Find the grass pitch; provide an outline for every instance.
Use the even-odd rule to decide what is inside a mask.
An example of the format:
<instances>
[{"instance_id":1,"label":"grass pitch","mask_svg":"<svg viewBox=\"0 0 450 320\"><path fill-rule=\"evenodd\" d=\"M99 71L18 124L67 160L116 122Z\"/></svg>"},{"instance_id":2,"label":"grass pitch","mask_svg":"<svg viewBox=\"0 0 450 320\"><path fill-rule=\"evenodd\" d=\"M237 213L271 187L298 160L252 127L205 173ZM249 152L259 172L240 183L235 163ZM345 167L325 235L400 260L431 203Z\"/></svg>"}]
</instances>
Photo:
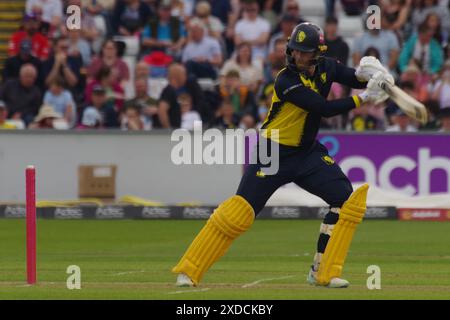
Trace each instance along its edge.
<instances>
[{"instance_id":1,"label":"grass pitch","mask_svg":"<svg viewBox=\"0 0 450 320\"><path fill-rule=\"evenodd\" d=\"M358 228L342 275L352 283L348 289L331 289L308 286L305 279L314 254L320 221L281 221L257 220L251 230L238 239L227 253L206 275L199 288L174 288L175 277L170 270L206 221L140 221L126 220L116 221L38 220L38 284L32 287L26 286L25 233L25 220L13 220L1 219L0 224L0 299L160 299L164 300L187 299L450 299L450 223L433 222L365 221ZM66 270L69 265L78 265L81 269L81 290L67 290L66 285L67 275ZM369 276L366 272L369 265L378 265L381 269L381 290L367 290L366 283Z\"/></svg>"}]
</instances>

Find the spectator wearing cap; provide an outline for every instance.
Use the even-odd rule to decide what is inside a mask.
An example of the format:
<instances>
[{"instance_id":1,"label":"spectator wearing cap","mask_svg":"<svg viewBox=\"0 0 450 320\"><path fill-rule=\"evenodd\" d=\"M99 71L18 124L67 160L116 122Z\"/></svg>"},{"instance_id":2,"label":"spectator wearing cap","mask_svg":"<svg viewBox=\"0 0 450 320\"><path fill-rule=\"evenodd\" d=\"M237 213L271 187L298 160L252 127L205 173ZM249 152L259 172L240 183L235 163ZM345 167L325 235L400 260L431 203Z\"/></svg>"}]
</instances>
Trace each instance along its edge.
<instances>
[{"instance_id":1,"label":"spectator wearing cap","mask_svg":"<svg viewBox=\"0 0 450 320\"><path fill-rule=\"evenodd\" d=\"M282 18L280 24L280 31L276 33L270 38L268 51L269 55L273 52L275 48L275 44L278 40L279 39L283 40L286 45L286 43L288 38L297 24L297 20L299 20L293 15L285 14Z\"/></svg>"},{"instance_id":2,"label":"spectator wearing cap","mask_svg":"<svg viewBox=\"0 0 450 320\"><path fill-rule=\"evenodd\" d=\"M8 48L8 52L9 56L14 56L20 53L21 45L22 40L27 39L31 39L31 54L35 57L41 60L45 60L48 58L50 46L49 43L48 38L42 34L38 31L39 23L36 16L32 14L26 14L23 19L23 30L20 30L13 33L9 41Z\"/></svg>"},{"instance_id":3,"label":"spectator wearing cap","mask_svg":"<svg viewBox=\"0 0 450 320\"><path fill-rule=\"evenodd\" d=\"M0 88L0 100L3 100L6 104L8 108L8 118L17 119L22 119L27 126L33 119L37 113L40 107L42 99L42 95L40 89L36 84L37 74L36 68L31 64L23 64L20 70L18 79L11 79L5 82Z\"/></svg>"},{"instance_id":4,"label":"spectator wearing cap","mask_svg":"<svg viewBox=\"0 0 450 320\"><path fill-rule=\"evenodd\" d=\"M263 70L259 63L255 62L252 56L252 48L250 44L246 42L242 42L237 48L235 56L227 60L220 71L220 75L223 76L231 70L239 70L240 78L243 85L247 86L249 90L256 93L258 89L263 80Z\"/></svg>"},{"instance_id":5,"label":"spectator wearing cap","mask_svg":"<svg viewBox=\"0 0 450 320\"><path fill-rule=\"evenodd\" d=\"M94 107L88 107L84 110L81 122L77 127L77 129L98 129L102 127L102 118L100 112Z\"/></svg>"},{"instance_id":6,"label":"spectator wearing cap","mask_svg":"<svg viewBox=\"0 0 450 320\"><path fill-rule=\"evenodd\" d=\"M36 10L42 10L42 21L50 26L50 30L55 30L61 25L63 16L63 5L61 0L26 0L26 13L29 15L35 13Z\"/></svg>"},{"instance_id":7,"label":"spectator wearing cap","mask_svg":"<svg viewBox=\"0 0 450 320\"><path fill-rule=\"evenodd\" d=\"M244 11L243 16L236 24L234 32L234 44L238 46L245 41L251 45L253 59L263 62L266 56L267 43L270 35L270 25L267 20L259 16L259 4L255 1L248 1L243 4Z\"/></svg>"},{"instance_id":8,"label":"spectator wearing cap","mask_svg":"<svg viewBox=\"0 0 450 320\"><path fill-rule=\"evenodd\" d=\"M107 66L103 66L97 73L95 78L91 81L90 81L86 87L85 94L85 101L88 103L92 103L92 98L93 88L98 85L99 85L105 90L106 94L107 101L112 104L115 109L120 112L123 106L124 98L124 91L122 87L115 80L113 74L112 69Z\"/></svg>"},{"instance_id":9,"label":"spectator wearing cap","mask_svg":"<svg viewBox=\"0 0 450 320\"><path fill-rule=\"evenodd\" d=\"M17 129L17 127L13 124L7 122L7 118L8 112L5 102L0 100L0 129Z\"/></svg>"},{"instance_id":10,"label":"spectator wearing cap","mask_svg":"<svg viewBox=\"0 0 450 320\"><path fill-rule=\"evenodd\" d=\"M108 101L106 89L100 84L95 84L92 89L91 101L84 110L82 120L86 112L90 113L90 108L95 108L101 116L100 123L100 127L111 128L118 128L120 124L118 117L118 113L112 101Z\"/></svg>"},{"instance_id":11,"label":"spectator wearing cap","mask_svg":"<svg viewBox=\"0 0 450 320\"><path fill-rule=\"evenodd\" d=\"M139 34L142 30L147 22L152 16L152 12L149 6L140 0L117 0L113 13L112 17L112 21L114 34L117 34L125 36L131 36Z\"/></svg>"},{"instance_id":12,"label":"spectator wearing cap","mask_svg":"<svg viewBox=\"0 0 450 320\"><path fill-rule=\"evenodd\" d=\"M177 17L171 15L171 4L170 0L163 0L160 4L158 9L157 16L150 19L142 33L142 49L143 53L149 53L155 51L162 51L171 56L175 57L179 57L182 48L186 41L186 30L183 22Z\"/></svg>"},{"instance_id":13,"label":"spectator wearing cap","mask_svg":"<svg viewBox=\"0 0 450 320\"><path fill-rule=\"evenodd\" d=\"M358 65L365 51L370 47L376 48L380 54L380 62L390 70L393 71L396 69L400 48L397 37L391 30L368 29L364 21L364 27L366 30L363 34L355 38L353 44L352 57L354 66Z\"/></svg>"},{"instance_id":14,"label":"spectator wearing cap","mask_svg":"<svg viewBox=\"0 0 450 320\"><path fill-rule=\"evenodd\" d=\"M175 63L169 67L168 76L168 85L163 89L158 105L158 120L157 127L168 128L180 128L181 124L181 108L178 102L178 97L183 93L188 93L192 97L193 105L196 111L201 115L202 121L206 123L210 120L211 112L209 105L206 100L203 92L195 79L188 79L187 72L183 65Z\"/></svg>"},{"instance_id":15,"label":"spectator wearing cap","mask_svg":"<svg viewBox=\"0 0 450 320\"><path fill-rule=\"evenodd\" d=\"M205 1L200 1L196 4L195 11L195 15L190 21L191 24L200 21L204 24L207 30L207 35L215 38L220 41L222 39L222 35L225 29L223 24L220 19L216 17L211 14L211 6L209 2Z\"/></svg>"},{"instance_id":16,"label":"spectator wearing cap","mask_svg":"<svg viewBox=\"0 0 450 320\"><path fill-rule=\"evenodd\" d=\"M440 127L439 132L443 132L450 133L450 104L448 107L441 109L438 115L439 119Z\"/></svg>"},{"instance_id":17,"label":"spectator wearing cap","mask_svg":"<svg viewBox=\"0 0 450 320\"><path fill-rule=\"evenodd\" d=\"M74 127L76 123L76 106L72 95L69 91L64 88L64 82L60 79L54 79L49 85L49 89L45 92L44 97L44 103L52 106L56 112L62 115L62 116L66 121L70 128Z\"/></svg>"},{"instance_id":18,"label":"spectator wearing cap","mask_svg":"<svg viewBox=\"0 0 450 320\"><path fill-rule=\"evenodd\" d=\"M327 51L325 52L325 56L335 58L341 62L342 64L347 65L348 60L349 56L349 47L347 43L343 40L341 36L338 35L338 19L334 17L327 17L325 23L324 31L324 35L325 45L327 45Z\"/></svg>"},{"instance_id":19,"label":"spectator wearing cap","mask_svg":"<svg viewBox=\"0 0 450 320\"><path fill-rule=\"evenodd\" d=\"M401 52L398 63L401 73L412 63L416 64L424 73L431 75L439 72L443 63L443 50L438 42L433 37L433 30L423 23L419 28L418 34L413 34L405 43Z\"/></svg>"},{"instance_id":20,"label":"spectator wearing cap","mask_svg":"<svg viewBox=\"0 0 450 320\"><path fill-rule=\"evenodd\" d=\"M393 125L387 128L386 131L389 132L417 132L417 127L412 124L412 120L411 119L404 111L399 108L397 108L392 117Z\"/></svg>"},{"instance_id":21,"label":"spectator wearing cap","mask_svg":"<svg viewBox=\"0 0 450 320\"><path fill-rule=\"evenodd\" d=\"M186 66L189 75L193 75L198 78L204 78L217 79L217 70L222 63L222 55L219 42L214 38L206 35L207 31L205 25L200 21L192 21L189 26L189 39L187 44L183 50L182 61Z\"/></svg>"},{"instance_id":22,"label":"spectator wearing cap","mask_svg":"<svg viewBox=\"0 0 450 320\"><path fill-rule=\"evenodd\" d=\"M39 59L32 55L32 43L30 39L24 38L20 43L20 48L19 53L11 57L9 57L5 60L3 69L2 76L4 82L10 79L17 79L19 76L20 68L25 64L31 64L35 67L38 72L38 76L36 82L39 87L43 88L42 69L42 63Z\"/></svg>"},{"instance_id":23,"label":"spectator wearing cap","mask_svg":"<svg viewBox=\"0 0 450 320\"><path fill-rule=\"evenodd\" d=\"M118 43L111 39L107 39L103 44L99 55L93 58L91 63L88 69L88 82L93 79L94 79L99 70L103 67L107 67L111 69L112 73L113 80L115 83L119 83L122 87L125 87L126 83L130 78L130 74L129 69L126 63L120 58L119 52Z\"/></svg>"},{"instance_id":24,"label":"spectator wearing cap","mask_svg":"<svg viewBox=\"0 0 450 320\"><path fill-rule=\"evenodd\" d=\"M40 107L38 115L35 117L33 122L29 124L29 129L55 129L54 122L56 119L60 119L62 118L61 114L57 113L52 106L44 104Z\"/></svg>"}]
</instances>

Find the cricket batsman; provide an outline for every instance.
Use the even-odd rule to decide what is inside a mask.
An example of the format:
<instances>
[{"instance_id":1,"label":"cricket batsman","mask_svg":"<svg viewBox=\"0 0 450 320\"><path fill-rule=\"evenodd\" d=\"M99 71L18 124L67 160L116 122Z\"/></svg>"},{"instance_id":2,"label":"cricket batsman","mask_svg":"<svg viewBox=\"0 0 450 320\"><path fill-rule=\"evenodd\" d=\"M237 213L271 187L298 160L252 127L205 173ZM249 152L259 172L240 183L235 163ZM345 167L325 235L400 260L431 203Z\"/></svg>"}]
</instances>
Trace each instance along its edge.
<instances>
[{"instance_id":1,"label":"cricket batsman","mask_svg":"<svg viewBox=\"0 0 450 320\"><path fill-rule=\"evenodd\" d=\"M343 288L349 286L349 282L341 278L344 262L356 227L361 222L366 210L367 184L354 191L350 182L340 168L328 154L326 147L316 140L321 118L342 114L359 107L365 102L380 103L389 97L379 86L380 81L387 81L394 84L393 78L377 59L372 57L363 57L357 69L349 68L334 59L323 57L326 50L321 29L312 23L301 23L295 27L288 41L286 51L287 65L276 77L271 107L262 127L261 138L268 139L277 143L279 147L279 171L272 175L265 175L263 171L264 165L259 161L249 166L242 178L236 194L219 205L178 263L172 271L178 275L176 286L197 286L206 272L220 257L224 255L234 240L251 227L257 214L261 211L270 197L278 188L287 183L293 182L305 190L323 199L329 206L329 211L325 216L320 228L317 250L307 280L310 284L335 288ZM361 94L337 100L326 101L333 81L354 88L366 89ZM277 130L277 134L272 134L273 130Z\"/></svg>"}]
</instances>

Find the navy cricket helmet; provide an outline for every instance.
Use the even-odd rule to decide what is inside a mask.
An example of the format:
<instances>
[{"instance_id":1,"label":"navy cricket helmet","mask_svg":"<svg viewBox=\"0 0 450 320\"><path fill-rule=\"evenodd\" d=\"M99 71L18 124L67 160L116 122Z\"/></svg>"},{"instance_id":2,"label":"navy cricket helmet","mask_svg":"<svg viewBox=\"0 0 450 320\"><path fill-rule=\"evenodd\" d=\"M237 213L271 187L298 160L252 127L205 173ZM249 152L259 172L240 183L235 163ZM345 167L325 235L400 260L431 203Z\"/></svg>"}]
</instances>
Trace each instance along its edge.
<instances>
[{"instance_id":1,"label":"navy cricket helmet","mask_svg":"<svg viewBox=\"0 0 450 320\"><path fill-rule=\"evenodd\" d=\"M324 43L324 36L321 28L312 23L306 22L298 25L294 28L292 32L290 37L288 38L286 51L287 61L288 66L295 71L302 72L298 68L292 55L292 50L297 50L303 52L315 52L316 54L312 60L310 66L316 65L318 62L318 60L327 49L327 47Z\"/></svg>"}]
</instances>

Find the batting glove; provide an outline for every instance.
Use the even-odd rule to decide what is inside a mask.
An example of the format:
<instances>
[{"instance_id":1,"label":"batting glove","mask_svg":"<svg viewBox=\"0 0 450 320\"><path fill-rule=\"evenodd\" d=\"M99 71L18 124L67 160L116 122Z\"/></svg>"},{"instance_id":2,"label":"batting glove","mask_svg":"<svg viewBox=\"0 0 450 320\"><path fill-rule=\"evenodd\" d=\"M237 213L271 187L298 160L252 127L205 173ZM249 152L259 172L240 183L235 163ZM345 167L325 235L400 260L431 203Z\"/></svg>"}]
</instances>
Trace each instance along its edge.
<instances>
[{"instance_id":1,"label":"batting glove","mask_svg":"<svg viewBox=\"0 0 450 320\"><path fill-rule=\"evenodd\" d=\"M355 72L355 76L359 79L365 81L369 81L377 72L381 72L386 76L386 81L394 83L394 79L389 73L387 69L383 66L377 58L370 56L364 56L360 61L360 63Z\"/></svg>"},{"instance_id":2,"label":"batting glove","mask_svg":"<svg viewBox=\"0 0 450 320\"><path fill-rule=\"evenodd\" d=\"M359 95L363 102L364 103L369 102L367 103L371 103L378 104L383 102L390 97L383 89L382 89L380 85L382 81L385 81L385 77L382 72L378 72L374 74L373 79L370 79L367 85L367 89L360 94Z\"/></svg>"}]
</instances>

